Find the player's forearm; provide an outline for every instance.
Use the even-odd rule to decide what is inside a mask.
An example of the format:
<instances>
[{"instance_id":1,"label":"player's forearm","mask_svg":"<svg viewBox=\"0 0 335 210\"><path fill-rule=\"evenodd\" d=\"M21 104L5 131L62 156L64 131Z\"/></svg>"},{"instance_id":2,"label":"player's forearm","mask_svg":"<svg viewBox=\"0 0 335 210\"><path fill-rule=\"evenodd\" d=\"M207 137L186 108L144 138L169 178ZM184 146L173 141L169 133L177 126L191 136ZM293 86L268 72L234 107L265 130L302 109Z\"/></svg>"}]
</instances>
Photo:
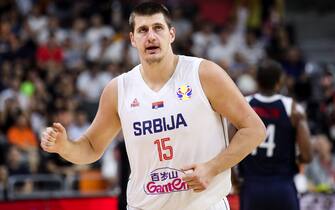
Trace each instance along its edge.
<instances>
[{"instance_id":1,"label":"player's forearm","mask_svg":"<svg viewBox=\"0 0 335 210\"><path fill-rule=\"evenodd\" d=\"M310 134L308 126L306 120L300 120L297 126L297 140L299 148L300 153L299 157L299 161L302 163L307 163L311 162L312 158L312 148L310 140Z\"/></svg>"},{"instance_id":2,"label":"player's forearm","mask_svg":"<svg viewBox=\"0 0 335 210\"><path fill-rule=\"evenodd\" d=\"M78 164L87 164L92 163L96 161L100 158L101 154L97 151L95 151L93 146L90 143L89 139L84 135L83 135L76 141L68 141L68 142L64 148L59 154L61 156L65 159L73 163Z\"/></svg>"},{"instance_id":3,"label":"player's forearm","mask_svg":"<svg viewBox=\"0 0 335 210\"><path fill-rule=\"evenodd\" d=\"M228 148L218 154L216 157L209 161L209 164L216 170L216 174L220 173L234 166L244 158L250 153L264 140L266 135L264 126L261 122L257 122L257 126L243 128L239 129L233 137Z\"/></svg>"}]
</instances>

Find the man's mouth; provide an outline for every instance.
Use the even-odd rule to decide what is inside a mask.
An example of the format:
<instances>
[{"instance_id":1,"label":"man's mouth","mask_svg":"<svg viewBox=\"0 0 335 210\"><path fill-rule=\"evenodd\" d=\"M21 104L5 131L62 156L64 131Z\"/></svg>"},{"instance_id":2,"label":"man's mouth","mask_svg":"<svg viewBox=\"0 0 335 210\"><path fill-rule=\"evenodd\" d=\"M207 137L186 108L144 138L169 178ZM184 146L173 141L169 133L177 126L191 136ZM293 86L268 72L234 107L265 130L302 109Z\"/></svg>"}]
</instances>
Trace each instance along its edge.
<instances>
[{"instance_id":1,"label":"man's mouth","mask_svg":"<svg viewBox=\"0 0 335 210\"><path fill-rule=\"evenodd\" d=\"M156 53L160 48L157 46L148 46L150 47L146 47L146 49L147 53L152 54Z\"/></svg>"}]
</instances>

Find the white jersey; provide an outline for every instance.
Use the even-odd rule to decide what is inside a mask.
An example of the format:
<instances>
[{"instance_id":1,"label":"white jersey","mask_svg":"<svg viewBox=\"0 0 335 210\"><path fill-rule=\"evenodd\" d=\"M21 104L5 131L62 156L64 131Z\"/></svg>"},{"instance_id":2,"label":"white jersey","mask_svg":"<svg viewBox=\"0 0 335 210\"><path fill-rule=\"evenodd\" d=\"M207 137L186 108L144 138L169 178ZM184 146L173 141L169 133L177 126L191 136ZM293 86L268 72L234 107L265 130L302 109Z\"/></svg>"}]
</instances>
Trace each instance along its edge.
<instances>
[{"instance_id":1,"label":"white jersey","mask_svg":"<svg viewBox=\"0 0 335 210\"><path fill-rule=\"evenodd\" d=\"M127 200L130 207L135 209L154 210L204 210L223 199L229 192L231 187L230 176L230 170L226 170L214 178L207 190L200 193L196 193L189 189L186 183L180 180L184 173L181 168L189 164L207 162L228 146L227 130L225 121L218 113L214 112L201 86L198 72L201 59L193 57L179 56L179 60L173 75L160 90L156 92L149 88L142 78L139 64L127 73L120 75L118 79L118 109L130 164L131 172L127 192Z\"/></svg>"}]
</instances>

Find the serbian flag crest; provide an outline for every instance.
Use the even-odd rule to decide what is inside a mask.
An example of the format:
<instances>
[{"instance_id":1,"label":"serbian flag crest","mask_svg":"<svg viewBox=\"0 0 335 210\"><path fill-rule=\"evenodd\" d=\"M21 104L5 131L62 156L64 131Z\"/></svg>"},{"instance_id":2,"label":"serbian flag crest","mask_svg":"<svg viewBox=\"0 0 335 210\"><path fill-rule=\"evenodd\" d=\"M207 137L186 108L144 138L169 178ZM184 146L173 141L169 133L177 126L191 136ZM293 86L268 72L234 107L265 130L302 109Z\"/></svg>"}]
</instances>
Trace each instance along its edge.
<instances>
[{"instance_id":1,"label":"serbian flag crest","mask_svg":"<svg viewBox=\"0 0 335 210\"><path fill-rule=\"evenodd\" d=\"M152 109L156 109L164 107L164 102L163 101L159 101L157 102L153 102L152 105Z\"/></svg>"}]
</instances>

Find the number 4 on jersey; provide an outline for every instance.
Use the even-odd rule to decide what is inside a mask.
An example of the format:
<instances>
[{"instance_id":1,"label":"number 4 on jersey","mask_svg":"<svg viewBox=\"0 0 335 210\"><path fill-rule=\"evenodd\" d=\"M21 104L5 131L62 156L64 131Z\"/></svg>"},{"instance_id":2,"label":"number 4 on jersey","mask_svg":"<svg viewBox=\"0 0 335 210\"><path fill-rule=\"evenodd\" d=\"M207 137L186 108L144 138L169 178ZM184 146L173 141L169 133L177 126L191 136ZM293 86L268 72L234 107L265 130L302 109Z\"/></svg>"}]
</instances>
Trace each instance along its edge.
<instances>
[{"instance_id":1,"label":"number 4 on jersey","mask_svg":"<svg viewBox=\"0 0 335 210\"><path fill-rule=\"evenodd\" d=\"M265 141L261 144L250 154L255 155L257 154L257 150L263 148L261 149L266 149L266 155L267 157L271 157L273 156L273 152L276 146L274 141L275 133L275 125L271 124L270 123L267 127L266 132L266 137Z\"/></svg>"}]
</instances>

